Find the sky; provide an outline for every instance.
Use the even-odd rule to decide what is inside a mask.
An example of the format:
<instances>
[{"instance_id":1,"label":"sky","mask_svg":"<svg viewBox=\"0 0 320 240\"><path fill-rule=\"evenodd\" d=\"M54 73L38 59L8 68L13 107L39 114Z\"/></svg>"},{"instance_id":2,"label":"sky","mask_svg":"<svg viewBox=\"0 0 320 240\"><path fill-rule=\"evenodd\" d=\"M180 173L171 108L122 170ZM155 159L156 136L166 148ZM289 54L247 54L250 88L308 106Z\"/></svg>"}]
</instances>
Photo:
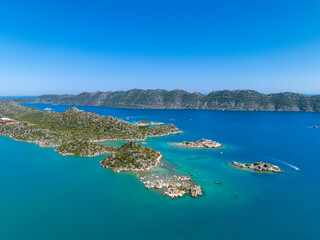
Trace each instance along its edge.
<instances>
[{"instance_id":1,"label":"sky","mask_svg":"<svg viewBox=\"0 0 320 240\"><path fill-rule=\"evenodd\" d=\"M105 91L126 90L134 88L149 89L182 89L192 92L208 93L214 90L233 89L252 89L265 93L290 91L308 94L320 94L320 0L270 0L266 1L230 0L191 1L187 0L152 0L77 1L63 0L21 1L0 1L0 96L33 96L50 93L63 94L67 93L74 94L86 91Z\"/></svg>"}]
</instances>

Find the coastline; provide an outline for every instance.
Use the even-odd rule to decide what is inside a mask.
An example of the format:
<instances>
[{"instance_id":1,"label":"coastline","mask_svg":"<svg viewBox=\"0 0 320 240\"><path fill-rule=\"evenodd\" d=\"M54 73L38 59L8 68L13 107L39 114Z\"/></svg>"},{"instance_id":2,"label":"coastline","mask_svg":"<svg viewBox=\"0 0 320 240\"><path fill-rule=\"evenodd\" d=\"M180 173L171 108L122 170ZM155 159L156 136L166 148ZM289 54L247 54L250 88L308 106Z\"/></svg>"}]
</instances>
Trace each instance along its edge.
<instances>
[{"instance_id":1,"label":"coastline","mask_svg":"<svg viewBox=\"0 0 320 240\"><path fill-rule=\"evenodd\" d=\"M179 131L172 133L160 135L149 136L145 138L141 139L104 139L96 140L92 140L92 142L100 142L117 141L145 141L150 138L163 137L172 135L181 134L184 132L182 131L179 130Z\"/></svg>"},{"instance_id":2,"label":"coastline","mask_svg":"<svg viewBox=\"0 0 320 240\"><path fill-rule=\"evenodd\" d=\"M143 110L173 110L171 111L178 110L185 110L200 111L221 112L249 112L247 113L256 112L263 112L270 113L268 112L286 113L290 112L295 113L302 113L300 112L309 113L319 113L319 111L313 111L293 110L246 110L226 109L213 109L193 108L146 108L126 107L120 107L100 106L94 105L74 104L73 105L67 104L58 104L47 102L23 102L15 101L21 105L26 104L43 104L55 106L71 106L69 107L75 106L90 107L94 107L116 109L122 109Z\"/></svg>"}]
</instances>

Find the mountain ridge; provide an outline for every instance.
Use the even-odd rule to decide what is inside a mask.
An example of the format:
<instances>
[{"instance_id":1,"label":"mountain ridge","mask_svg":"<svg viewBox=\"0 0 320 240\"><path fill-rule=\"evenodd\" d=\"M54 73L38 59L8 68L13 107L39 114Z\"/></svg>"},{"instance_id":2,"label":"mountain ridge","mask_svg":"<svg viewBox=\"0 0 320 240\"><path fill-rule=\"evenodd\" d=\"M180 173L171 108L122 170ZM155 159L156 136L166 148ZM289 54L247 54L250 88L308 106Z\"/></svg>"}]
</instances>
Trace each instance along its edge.
<instances>
[{"instance_id":1,"label":"mountain ridge","mask_svg":"<svg viewBox=\"0 0 320 240\"><path fill-rule=\"evenodd\" d=\"M63 105L74 105L97 106L123 108L152 109L195 109L218 110L251 111L297 111L320 112L320 95L306 96L298 93L286 92L264 94L254 90L225 90L213 91L206 95L196 92L189 92L179 89L169 91L161 89L150 89L146 90L138 89L132 89L125 91L110 91L104 92L100 91L92 92L84 92L77 95L67 94L62 95L48 94L33 98L16 98L11 100L21 103L45 103Z\"/></svg>"}]
</instances>

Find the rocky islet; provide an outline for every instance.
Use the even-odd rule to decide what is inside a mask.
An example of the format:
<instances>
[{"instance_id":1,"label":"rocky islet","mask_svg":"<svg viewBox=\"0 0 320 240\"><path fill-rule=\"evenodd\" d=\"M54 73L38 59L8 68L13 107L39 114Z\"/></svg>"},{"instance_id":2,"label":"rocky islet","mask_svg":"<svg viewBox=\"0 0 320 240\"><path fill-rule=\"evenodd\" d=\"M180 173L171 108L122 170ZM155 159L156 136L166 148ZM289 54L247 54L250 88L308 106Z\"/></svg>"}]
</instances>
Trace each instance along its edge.
<instances>
[{"instance_id":1,"label":"rocky islet","mask_svg":"<svg viewBox=\"0 0 320 240\"><path fill-rule=\"evenodd\" d=\"M261 162L256 162L251 164L245 163L240 163L233 161L232 164L233 165L240 168L249 169L260 172L273 172L280 173L285 172L278 167L278 166L267 163Z\"/></svg>"}]
</instances>

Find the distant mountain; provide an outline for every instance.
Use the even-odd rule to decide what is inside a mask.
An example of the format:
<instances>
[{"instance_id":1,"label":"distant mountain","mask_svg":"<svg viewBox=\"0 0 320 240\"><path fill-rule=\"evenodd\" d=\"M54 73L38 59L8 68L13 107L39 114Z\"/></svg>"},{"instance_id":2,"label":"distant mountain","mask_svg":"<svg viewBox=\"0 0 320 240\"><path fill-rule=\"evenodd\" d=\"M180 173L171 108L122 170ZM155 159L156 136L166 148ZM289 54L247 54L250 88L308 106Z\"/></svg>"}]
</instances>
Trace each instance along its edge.
<instances>
[{"instance_id":1,"label":"distant mountain","mask_svg":"<svg viewBox=\"0 0 320 240\"><path fill-rule=\"evenodd\" d=\"M320 95L315 95L310 97L300 94L289 92L270 94L264 94L251 90L232 90L214 91L206 95L197 92L191 93L181 90L174 90L170 91L158 89L156 90L147 90L133 89L128 91L102 92L85 92L78 95L44 95L33 98L22 98L10 99L17 102L26 103L46 103L62 105L74 105L97 106L124 108L153 109L197 109L220 110L237 110L260 111L320 111Z\"/></svg>"}]
</instances>

